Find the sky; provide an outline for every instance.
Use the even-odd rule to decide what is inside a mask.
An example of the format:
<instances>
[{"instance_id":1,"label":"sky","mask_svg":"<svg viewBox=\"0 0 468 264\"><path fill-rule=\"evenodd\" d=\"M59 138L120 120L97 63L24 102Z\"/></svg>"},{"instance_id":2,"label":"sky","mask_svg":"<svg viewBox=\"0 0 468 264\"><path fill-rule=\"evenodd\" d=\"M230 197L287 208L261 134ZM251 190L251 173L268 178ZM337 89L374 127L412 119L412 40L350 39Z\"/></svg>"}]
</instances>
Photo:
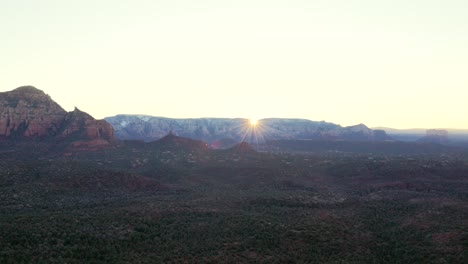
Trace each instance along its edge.
<instances>
[{"instance_id":1,"label":"sky","mask_svg":"<svg viewBox=\"0 0 468 264\"><path fill-rule=\"evenodd\" d=\"M345 126L363 123L371 127L380 126L399 128L468 128L468 0L173 0L0 0L0 91L8 91L23 85L32 85L44 91L69 112L76 106L97 118L122 114L142 114L179 118L214 117L279 118L303 118L318 121L324 120Z\"/></svg>"}]
</instances>

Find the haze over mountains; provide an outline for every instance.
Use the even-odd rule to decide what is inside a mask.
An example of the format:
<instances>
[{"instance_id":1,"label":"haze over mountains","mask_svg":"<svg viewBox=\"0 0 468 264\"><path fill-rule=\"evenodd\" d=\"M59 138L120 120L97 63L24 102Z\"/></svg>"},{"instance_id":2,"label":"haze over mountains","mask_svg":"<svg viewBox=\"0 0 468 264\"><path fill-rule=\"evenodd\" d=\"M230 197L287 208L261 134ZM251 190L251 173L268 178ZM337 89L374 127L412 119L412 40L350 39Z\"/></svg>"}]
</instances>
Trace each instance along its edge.
<instances>
[{"instance_id":1,"label":"haze over mountains","mask_svg":"<svg viewBox=\"0 0 468 264\"><path fill-rule=\"evenodd\" d=\"M385 130L387 134L396 140L407 141L416 141L427 138L427 133L431 134L431 131L434 131L434 129L429 129L425 128L403 129L397 129L385 127L377 127L372 129ZM435 129L439 131L447 131L446 140L453 142L464 141L468 141L468 129L448 129L445 128L441 129Z\"/></svg>"}]
</instances>

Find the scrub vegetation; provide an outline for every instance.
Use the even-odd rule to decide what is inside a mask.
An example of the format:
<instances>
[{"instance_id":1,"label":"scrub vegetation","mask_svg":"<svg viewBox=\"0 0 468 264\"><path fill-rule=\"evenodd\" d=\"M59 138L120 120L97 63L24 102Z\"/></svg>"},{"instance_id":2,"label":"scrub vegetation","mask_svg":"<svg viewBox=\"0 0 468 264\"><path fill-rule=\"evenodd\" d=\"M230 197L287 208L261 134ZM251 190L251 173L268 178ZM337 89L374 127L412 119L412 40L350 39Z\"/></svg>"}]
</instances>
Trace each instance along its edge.
<instances>
[{"instance_id":1,"label":"scrub vegetation","mask_svg":"<svg viewBox=\"0 0 468 264\"><path fill-rule=\"evenodd\" d=\"M158 143L122 142L113 147L93 152L67 153L36 153L26 150L4 148L0 155L0 263L467 263L468 254L468 156L463 153L411 155L334 152L256 152L244 145L230 150L209 150L201 142L179 139L175 142Z\"/></svg>"}]
</instances>

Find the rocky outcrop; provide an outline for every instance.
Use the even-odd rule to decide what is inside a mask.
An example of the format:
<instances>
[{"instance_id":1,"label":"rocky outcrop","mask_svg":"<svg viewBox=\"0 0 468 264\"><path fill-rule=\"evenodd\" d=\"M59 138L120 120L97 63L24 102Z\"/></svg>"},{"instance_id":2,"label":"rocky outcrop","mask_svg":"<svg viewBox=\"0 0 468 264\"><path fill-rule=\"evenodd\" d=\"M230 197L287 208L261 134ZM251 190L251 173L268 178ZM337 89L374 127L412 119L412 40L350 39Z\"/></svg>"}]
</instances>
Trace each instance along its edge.
<instances>
[{"instance_id":1,"label":"rocky outcrop","mask_svg":"<svg viewBox=\"0 0 468 264\"><path fill-rule=\"evenodd\" d=\"M65 137L74 136L83 139L97 139L114 140L114 132L113 128L110 124L103 120L97 120L88 114L79 110L77 107L75 110L66 114L63 121L63 129L60 134L60 136Z\"/></svg>"},{"instance_id":2,"label":"rocky outcrop","mask_svg":"<svg viewBox=\"0 0 468 264\"><path fill-rule=\"evenodd\" d=\"M272 118L259 120L259 124L252 126L247 119L206 118L190 119L176 119L138 115L119 115L106 118L106 120L114 126L116 137L120 139L127 139L151 141L157 140L165 136L169 131L173 131L178 136L202 140L209 143L215 148L223 148L221 142L230 141L229 148L236 144L243 141L254 143L270 140L297 139L338 140L386 140L390 139L384 131L375 131L362 124L348 127L343 127L335 124L322 121L318 122L304 119L290 119Z\"/></svg>"},{"instance_id":3,"label":"rocky outcrop","mask_svg":"<svg viewBox=\"0 0 468 264\"><path fill-rule=\"evenodd\" d=\"M49 140L55 140L69 139L82 142L87 141L97 140L101 145L105 142L110 142L114 140L114 131L111 125L103 120L96 120L88 114L77 109L71 112L67 112L42 91L32 86L23 86L12 91L0 93L0 138L7 139L13 138L18 139Z\"/></svg>"},{"instance_id":4,"label":"rocky outcrop","mask_svg":"<svg viewBox=\"0 0 468 264\"><path fill-rule=\"evenodd\" d=\"M54 136L60 129L63 120L67 112L56 103L46 94L40 90L30 86L21 87L9 92L0 93L0 137L20 137L22 136L32 138Z\"/></svg>"}]
</instances>

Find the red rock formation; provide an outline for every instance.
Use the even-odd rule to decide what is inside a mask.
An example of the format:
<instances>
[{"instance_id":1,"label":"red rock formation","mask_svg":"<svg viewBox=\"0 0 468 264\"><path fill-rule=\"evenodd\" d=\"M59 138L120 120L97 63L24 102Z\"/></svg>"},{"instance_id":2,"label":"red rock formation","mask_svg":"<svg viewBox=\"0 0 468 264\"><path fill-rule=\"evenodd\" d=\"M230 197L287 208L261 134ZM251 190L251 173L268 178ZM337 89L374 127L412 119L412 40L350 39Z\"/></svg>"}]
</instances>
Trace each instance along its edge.
<instances>
[{"instance_id":1,"label":"red rock formation","mask_svg":"<svg viewBox=\"0 0 468 264\"><path fill-rule=\"evenodd\" d=\"M54 136L59 129L66 114L66 111L53 101L50 97L40 90L30 86L21 87L9 92L0 93L0 136L8 137L12 136L39 137Z\"/></svg>"},{"instance_id":2,"label":"red rock formation","mask_svg":"<svg viewBox=\"0 0 468 264\"><path fill-rule=\"evenodd\" d=\"M113 128L110 124L103 120L97 120L88 114L79 110L77 107L75 110L71 112L67 113L64 119L63 128L60 135L64 137L75 135L81 138L88 139L99 139L114 140L114 132Z\"/></svg>"},{"instance_id":3,"label":"red rock formation","mask_svg":"<svg viewBox=\"0 0 468 264\"><path fill-rule=\"evenodd\" d=\"M77 109L68 113L42 91L30 86L23 86L12 91L0 93L0 138L8 138L14 137L19 138L42 139L69 139L82 142L85 141L98 140L100 146L103 142L109 142L114 140L114 129L110 124L103 120L97 120L88 114Z\"/></svg>"}]
</instances>

